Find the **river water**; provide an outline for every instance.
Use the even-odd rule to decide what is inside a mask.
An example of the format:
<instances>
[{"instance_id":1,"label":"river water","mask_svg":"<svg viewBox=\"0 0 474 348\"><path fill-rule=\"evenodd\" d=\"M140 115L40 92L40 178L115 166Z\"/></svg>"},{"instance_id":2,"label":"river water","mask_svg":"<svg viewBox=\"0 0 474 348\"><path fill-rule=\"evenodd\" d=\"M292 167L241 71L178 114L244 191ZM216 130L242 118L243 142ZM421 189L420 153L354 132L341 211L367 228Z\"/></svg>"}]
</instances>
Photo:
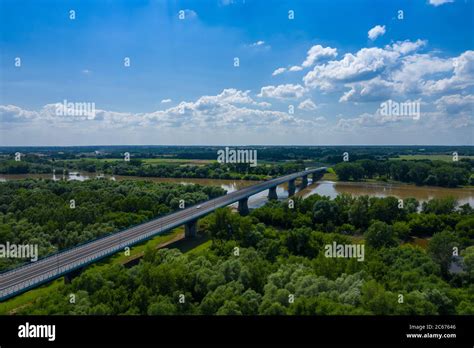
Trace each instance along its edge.
<instances>
[{"instance_id":1,"label":"river water","mask_svg":"<svg viewBox=\"0 0 474 348\"><path fill-rule=\"evenodd\" d=\"M312 184L310 179L310 186L300 191L297 187L297 195L305 197L314 194L318 194L327 196L334 198L339 194L344 193L351 194L355 196L366 195L380 197L393 196L404 199L411 197L415 198L421 202L434 198L439 198L451 196L457 199L459 205L467 203L474 207L474 188L455 188L457 189L426 186L419 186L404 184L398 184L355 182L344 182L322 181ZM172 178L139 177L129 176L104 176L105 179L120 181L125 180L144 180L163 183L197 184L215 186L219 186L229 193L257 183L257 181L214 179ZM38 178L60 180L66 179L83 181L98 177L92 173L85 174L83 173L71 173L66 176L61 175L40 174L4 175L0 174L0 182L4 181L31 178ZM249 208L255 208L264 205L266 201L267 191L264 191L249 198ZM282 184L277 189L277 193L279 197L283 199L288 197L287 188L287 184Z\"/></svg>"}]
</instances>

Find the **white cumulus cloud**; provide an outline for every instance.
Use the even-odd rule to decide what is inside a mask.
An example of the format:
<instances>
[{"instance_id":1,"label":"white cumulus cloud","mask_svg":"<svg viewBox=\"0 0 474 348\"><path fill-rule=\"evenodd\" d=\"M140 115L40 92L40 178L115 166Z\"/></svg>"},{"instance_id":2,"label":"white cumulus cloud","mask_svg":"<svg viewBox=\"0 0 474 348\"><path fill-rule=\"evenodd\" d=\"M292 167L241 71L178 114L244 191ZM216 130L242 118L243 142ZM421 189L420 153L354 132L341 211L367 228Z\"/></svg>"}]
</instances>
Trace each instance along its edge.
<instances>
[{"instance_id":1,"label":"white cumulus cloud","mask_svg":"<svg viewBox=\"0 0 474 348\"><path fill-rule=\"evenodd\" d=\"M305 88L298 84L283 84L285 85L271 86L266 86L261 88L261 92L257 95L260 97L272 98L281 99L297 99L303 96L305 92Z\"/></svg>"},{"instance_id":2,"label":"white cumulus cloud","mask_svg":"<svg viewBox=\"0 0 474 348\"><path fill-rule=\"evenodd\" d=\"M272 74L272 76L274 76L284 73L286 70L286 68L280 67L281 68L277 68Z\"/></svg>"},{"instance_id":3,"label":"white cumulus cloud","mask_svg":"<svg viewBox=\"0 0 474 348\"><path fill-rule=\"evenodd\" d=\"M299 66L293 66L289 68L289 71L294 72L303 70L303 68Z\"/></svg>"},{"instance_id":4,"label":"white cumulus cloud","mask_svg":"<svg viewBox=\"0 0 474 348\"><path fill-rule=\"evenodd\" d=\"M309 98L301 102L298 106L299 109L304 110L311 111L316 109L317 107L315 103L310 99Z\"/></svg>"},{"instance_id":5,"label":"white cumulus cloud","mask_svg":"<svg viewBox=\"0 0 474 348\"><path fill-rule=\"evenodd\" d=\"M275 70L272 74L272 76L275 76L285 72L285 71L294 72L300 71L306 68L312 67L315 63L324 59L329 59L337 57L337 49L329 47L324 47L320 45L314 45L307 51L307 55L305 61L300 65L294 65L288 68L281 67Z\"/></svg>"},{"instance_id":6,"label":"white cumulus cloud","mask_svg":"<svg viewBox=\"0 0 474 348\"><path fill-rule=\"evenodd\" d=\"M337 55L337 49L329 47L324 47L320 45L313 45L307 52L307 56L305 60L302 64L302 67L305 68L311 67L315 62L321 59L335 58Z\"/></svg>"},{"instance_id":7,"label":"white cumulus cloud","mask_svg":"<svg viewBox=\"0 0 474 348\"><path fill-rule=\"evenodd\" d=\"M446 93L451 93L474 86L474 51L467 51L456 57L439 57L439 52L420 53L420 50L426 46L427 42L422 40L414 41L401 41L393 43L382 48L377 47L363 48L354 53L347 53L339 60L330 61L325 64L317 65L303 77L303 82L308 89L316 88L328 92L340 92L345 89L339 100L341 102L369 102L396 97L411 98L417 98L421 95L430 95Z\"/></svg>"}]
</instances>

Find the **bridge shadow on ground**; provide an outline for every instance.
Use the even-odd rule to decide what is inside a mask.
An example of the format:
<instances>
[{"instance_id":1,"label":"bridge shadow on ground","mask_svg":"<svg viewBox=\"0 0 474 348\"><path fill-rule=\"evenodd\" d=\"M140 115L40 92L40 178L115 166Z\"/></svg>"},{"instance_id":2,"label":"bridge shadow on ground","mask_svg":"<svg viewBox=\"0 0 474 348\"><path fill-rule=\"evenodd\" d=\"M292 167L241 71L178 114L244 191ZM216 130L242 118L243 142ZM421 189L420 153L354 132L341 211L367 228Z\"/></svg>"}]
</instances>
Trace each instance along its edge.
<instances>
[{"instance_id":1,"label":"bridge shadow on ground","mask_svg":"<svg viewBox=\"0 0 474 348\"><path fill-rule=\"evenodd\" d=\"M198 234L195 238L187 238L189 239L184 238L184 232L172 240L158 245L154 249L162 249L166 248L170 249L177 248L180 252L185 253L189 251L210 240L210 236ZM122 264L127 268L132 267L138 264L143 256L143 254L139 254L134 258L126 261Z\"/></svg>"},{"instance_id":2,"label":"bridge shadow on ground","mask_svg":"<svg viewBox=\"0 0 474 348\"><path fill-rule=\"evenodd\" d=\"M185 253L210 240L210 238L206 235L202 235L198 234L196 237L188 239L184 238L174 241L166 245L156 247L158 248L156 249L167 248L176 248L182 252L183 253Z\"/></svg>"}]
</instances>

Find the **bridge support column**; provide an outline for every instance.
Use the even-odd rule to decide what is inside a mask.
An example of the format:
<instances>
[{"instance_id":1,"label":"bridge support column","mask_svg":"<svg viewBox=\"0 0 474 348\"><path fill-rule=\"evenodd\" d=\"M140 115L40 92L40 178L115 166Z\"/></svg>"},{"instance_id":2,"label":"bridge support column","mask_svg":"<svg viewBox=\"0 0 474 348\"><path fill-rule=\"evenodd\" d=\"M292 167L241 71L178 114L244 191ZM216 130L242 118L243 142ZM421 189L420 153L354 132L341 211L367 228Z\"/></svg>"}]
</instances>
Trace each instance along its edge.
<instances>
[{"instance_id":1,"label":"bridge support column","mask_svg":"<svg viewBox=\"0 0 474 348\"><path fill-rule=\"evenodd\" d=\"M294 195L296 190L295 179L288 181L288 195L289 197Z\"/></svg>"},{"instance_id":2,"label":"bridge support column","mask_svg":"<svg viewBox=\"0 0 474 348\"><path fill-rule=\"evenodd\" d=\"M308 183L308 177L309 176L305 175L301 177L303 178L302 179L301 188L303 188L307 187Z\"/></svg>"},{"instance_id":3,"label":"bridge support column","mask_svg":"<svg viewBox=\"0 0 474 348\"><path fill-rule=\"evenodd\" d=\"M65 273L64 279L64 283L66 284L70 284L74 278L78 277L81 273L83 269L84 268L80 268L73 271L66 274Z\"/></svg>"},{"instance_id":4,"label":"bridge support column","mask_svg":"<svg viewBox=\"0 0 474 348\"><path fill-rule=\"evenodd\" d=\"M249 214L248 201L248 197L240 200L239 199L238 206L238 210L240 214L240 215L245 216Z\"/></svg>"},{"instance_id":5,"label":"bridge support column","mask_svg":"<svg viewBox=\"0 0 474 348\"><path fill-rule=\"evenodd\" d=\"M277 187L275 186L276 187L272 187L269 189L268 198L270 200L278 200L277 191Z\"/></svg>"},{"instance_id":6,"label":"bridge support column","mask_svg":"<svg viewBox=\"0 0 474 348\"><path fill-rule=\"evenodd\" d=\"M191 221L186 223L185 226L185 238L193 238L197 236L197 221L199 220L193 220Z\"/></svg>"}]
</instances>

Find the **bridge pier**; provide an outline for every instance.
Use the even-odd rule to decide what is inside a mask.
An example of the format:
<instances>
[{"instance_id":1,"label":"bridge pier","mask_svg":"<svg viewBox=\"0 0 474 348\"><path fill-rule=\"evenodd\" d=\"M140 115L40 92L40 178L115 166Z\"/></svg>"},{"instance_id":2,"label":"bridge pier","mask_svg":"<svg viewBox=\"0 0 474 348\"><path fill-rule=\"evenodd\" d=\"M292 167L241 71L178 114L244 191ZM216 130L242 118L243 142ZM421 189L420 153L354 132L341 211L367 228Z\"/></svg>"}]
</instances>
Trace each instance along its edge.
<instances>
[{"instance_id":1,"label":"bridge pier","mask_svg":"<svg viewBox=\"0 0 474 348\"><path fill-rule=\"evenodd\" d=\"M197 236L197 223L198 219L187 222L185 225L185 238L193 238Z\"/></svg>"},{"instance_id":2,"label":"bridge pier","mask_svg":"<svg viewBox=\"0 0 474 348\"><path fill-rule=\"evenodd\" d=\"M302 175L302 179L301 188L303 188L307 187L308 183L308 175L304 175L303 177Z\"/></svg>"},{"instance_id":3,"label":"bridge pier","mask_svg":"<svg viewBox=\"0 0 474 348\"><path fill-rule=\"evenodd\" d=\"M296 191L295 179L288 181L288 195L289 197L294 195Z\"/></svg>"},{"instance_id":4,"label":"bridge pier","mask_svg":"<svg viewBox=\"0 0 474 348\"><path fill-rule=\"evenodd\" d=\"M64 283L66 284L70 284L74 278L78 277L81 274L83 270L83 268L82 267L75 270L64 275Z\"/></svg>"},{"instance_id":5,"label":"bridge pier","mask_svg":"<svg viewBox=\"0 0 474 348\"><path fill-rule=\"evenodd\" d=\"M268 198L270 200L278 200L277 191L277 187L275 186L276 187L272 187L269 189Z\"/></svg>"},{"instance_id":6,"label":"bridge pier","mask_svg":"<svg viewBox=\"0 0 474 348\"><path fill-rule=\"evenodd\" d=\"M240 200L239 199L238 206L238 210L240 214L240 215L245 216L249 214L248 201L248 197Z\"/></svg>"},{"instance_id":7,"label":"bridge pier","mask_svg":"<svg viewBox=\"0 0 474 348\"><path fill-rule=\"evenodd\" d=\"M321 172L314 172L312 175L312 182L314 183L321 179L323 177L324 173L325 172L319 171Z\"/></svg>"}]
</instances>

